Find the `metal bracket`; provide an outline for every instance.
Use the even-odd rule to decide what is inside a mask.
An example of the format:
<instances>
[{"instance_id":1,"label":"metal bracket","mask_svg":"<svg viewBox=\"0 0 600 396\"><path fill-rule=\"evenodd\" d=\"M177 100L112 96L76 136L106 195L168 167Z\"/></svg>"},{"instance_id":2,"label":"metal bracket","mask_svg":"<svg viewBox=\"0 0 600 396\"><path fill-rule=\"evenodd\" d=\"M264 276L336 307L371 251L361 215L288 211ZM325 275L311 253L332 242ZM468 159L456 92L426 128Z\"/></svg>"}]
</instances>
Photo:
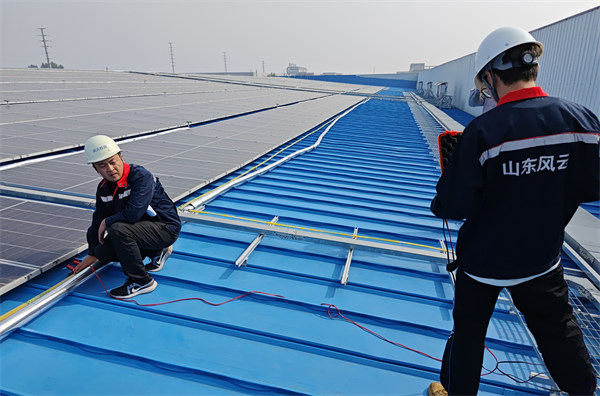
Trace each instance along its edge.
<instances>
[{"instance_id":1,"label":"metal bracket","mask_svg":"<svg viewBox=\"0 0 600 396\"><path fill-rule=\"evenodd\" d=\"M349 271L353 255L354 246L350 246L348 253L344 270L341 279L341 283L342 285L346 285L348 280L349 275ZM356 237L358 233L358 228L355 228L354 231L352 239L356 239Z\"/></svg>"},{"instance_id":2,"label":"metal bracket","mask_svg":"<svg viewBox=\"0 0 600 396\"><path fill-rule=\"evenodd\" d=\"M79 207L91 208L95 208L95 199L63 193L59 191L42 190L33 188L29 188L26 186L13 186L4 184L0 184L0 194L16 198L37 200L66 205L71 205Z\"/></svg>"},{"instance_id":3,"label":"metal bracket","mask_svg":"<svg viewBox=\"0 0 600 396\"><path fill-rule=\"evenodd\" d=\"M247 265L249 255L253 252L265 236L265 231L261 232L235 261L235 266L239 267ZM271 223L276 223L280 217L275 216L271 221ZM269 225L272 227L274 224Z\"/></svg>"},{"instance_id":4,"label":"metal bracket","mask_svg":"<svg viewBox=\"0 0 600 396\"><path fill-rule=\"evenodd\" d=\"M337 246L352 247L356 247L365 250L402 256L405 255L411 256L415 255L424 257L439 262L446 260L446 256L437 249L433 248L419 248L407 246L400 243L383 242L360 238L354 239L348 237L325 232L281 225L267 224L264 222L256 222L235 218L231 218L201 213L197 213L185 211L179 211L179 216L181 220L191 223L198 223L246 231L263 232L267 235L272 235L280 238L292 240L303 240Z\"/></svg>"},{"instance_id":5,"label":"metal bracket","mask_svg":"<svg viewBox=\"0 0 600 396\"><path fill-rule=\"evenodd\" d=\"M441 248L441 252L443 253L446 252L446 246L444 240L439 240Z\"/></svg>"}]
</instances>

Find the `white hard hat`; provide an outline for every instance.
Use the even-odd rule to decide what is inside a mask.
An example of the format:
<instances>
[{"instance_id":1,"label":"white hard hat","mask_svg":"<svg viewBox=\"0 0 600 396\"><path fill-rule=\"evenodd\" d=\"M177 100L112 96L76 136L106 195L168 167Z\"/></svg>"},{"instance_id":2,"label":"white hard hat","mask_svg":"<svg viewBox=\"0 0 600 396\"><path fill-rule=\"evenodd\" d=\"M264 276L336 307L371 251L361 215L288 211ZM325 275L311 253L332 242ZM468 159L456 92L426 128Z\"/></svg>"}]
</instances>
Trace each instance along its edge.
<instances>
[{"instance_id":1,"label":"white hard hat","mask_svg":"<svg viewBox=\"0 0 600 396\"><path fill-rule=\"evenodd\" d=\"M481 43L477 51L475 59L475 84L480 90L483 89L483 82L480 78L480 72L491 62L506 51L519 45L529 43L539 45L541 52L544 50L543 44L538 41L528 32L521 28L513 26L506 26L492 31ZM493 69L505 70L516 66L511 63L503 64L501 60L494 63Z\"/></svg>"},{"instance_id":2,"label":"white hard hat","mask_svg":"<svg viewBox=\"0 0 600 396\"><path fill-rule=\"evenodd\" d=\"M115 141L109 137L104 135L97 135L88 139L85 144L85 153L88 165L90 164L105 160L117 154L121 151L119 147Z\"/></svg>"}]
</instances>

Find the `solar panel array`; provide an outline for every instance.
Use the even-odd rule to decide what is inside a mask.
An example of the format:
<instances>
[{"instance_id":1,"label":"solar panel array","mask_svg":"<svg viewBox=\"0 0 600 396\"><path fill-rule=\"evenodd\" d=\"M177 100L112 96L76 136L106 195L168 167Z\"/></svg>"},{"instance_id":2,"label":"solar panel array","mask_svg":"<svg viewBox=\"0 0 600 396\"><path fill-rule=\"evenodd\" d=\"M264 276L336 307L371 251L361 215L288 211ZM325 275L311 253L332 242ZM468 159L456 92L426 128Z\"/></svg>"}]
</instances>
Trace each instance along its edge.
<instances>
[{"instance_id":1,"label":"solar panel array","mask_svg":"<svg viewBox=\"0 0 600 396\"><path fill-rule=\"evenodd\" d=\"M258 157L298 135L318 125L326 119L359 101L357 97L337 95L322 98L317 101L302 102L294 106L278 108L268 111L191 128L180 129L174 132L149 137L120 144L126 162L143 165L157 176L174 199L181 198L190 192ZM2 182L23 187L36 187L56 191L87 195L92 199L98 180L98 176L91 166L86 163L83 152L79 151L70 155L0 171Z\"/></svg>"},{"instance_id":2,"label":"solar panel array","mask_svg":"<svg viewBox=\"0 0 600 396\"><path fill-rule=\"evenodd\" d=\"M191 78L214 81L219 81L240 84L256 85L288 89L311 90L326 92L337 93L346 92L372 95L380 91L380 87L368 86L364 86L353 84L349 84L337 83L333 86L331 83L318 80L291 78L253 77L245 76L217 76L198 74L188 74L187 77Z\"/></svg>"},{"instance_id":3,"label":"solar panel array","mask_svg":"<svg viewBox=\"0 0 600 396\"><path fill-rule=\"evenodd\" d=\"M273 79L259 80L203 76L201 80L138 73L1 69L2 89L0 93L0 181L3 185L24 188L41 200L46 200L48 194L78 195L93 200L99 177L85 159L81 149L87 138L97 134L105 134L118 140L126 162L142 165L158 176L171 197L176 200L257 158L289 140L319 125L329 118L361 100L359 96L337 94L351 90L371 94L378 88ZM1 281L4 292L86 248L85 235L91 216L91 210L31 200L31 193L27 199L2 197L2 226L0 230ZM53 221L66 228L65 233L53 232Z\"/></svg>"},{"instance_id":4,"label":"solar panel array","mask_svg":"<svg viewBox=\"0 0 600 396\"><path fill-rule=\"evenodd\" d=\"M2 90L0 94L0 126L2 130L0 149L0 163L81 146L89 137L99 133L118 138L194 124L322 97L329 94L320 92L269 88L259 85L253 86L202 80L195 80L129 73L19 70L3 69L2 74Z\"/></svg>"}]
</instances>

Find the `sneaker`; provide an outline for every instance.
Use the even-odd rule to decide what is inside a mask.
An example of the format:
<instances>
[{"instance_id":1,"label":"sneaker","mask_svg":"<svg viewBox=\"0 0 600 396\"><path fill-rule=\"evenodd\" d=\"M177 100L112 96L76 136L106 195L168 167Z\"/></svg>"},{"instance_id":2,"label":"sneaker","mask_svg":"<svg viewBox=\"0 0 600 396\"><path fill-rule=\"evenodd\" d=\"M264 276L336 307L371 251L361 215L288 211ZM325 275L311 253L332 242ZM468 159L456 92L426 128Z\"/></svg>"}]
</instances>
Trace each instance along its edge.
<instances>
[{"instance_id":1,"label":"sneaker","mask_svg":"<svg viewBox=\"0 0 600 396\"><path fill-rule=\"evenodd\" d=\"M171 254L173 250L173 245L163 249L160 254L153 257L151 262L145 265L146 272L155 272L160 271Z\"/></svg>"},{"instance_id":2,"label":"sneaker","mask_svg":"<svg viewBox=\"0 0 600 396\"><path fill-rule=\"evenodd\" d=\"M446 396L449 394L448 393L440 382L433 382L429 385L428 390L428 395L431 396Z\"/></svg>"},{"instance_id":3,"label":"sneaker","mask_svg":"<svg viewBox=\"0 0 600 396\"><path fill-rule=\"evenodd\" d=\"M148 276L149 280L143 284L138 283L138 282L131 278L128 278L126 282L121 286L110 290L110 295L115 298L122 299L126 299L134 297L140 294L149 293L153 291L157 287L157 283L152 277Z\"/></svg>"}]
</instances>

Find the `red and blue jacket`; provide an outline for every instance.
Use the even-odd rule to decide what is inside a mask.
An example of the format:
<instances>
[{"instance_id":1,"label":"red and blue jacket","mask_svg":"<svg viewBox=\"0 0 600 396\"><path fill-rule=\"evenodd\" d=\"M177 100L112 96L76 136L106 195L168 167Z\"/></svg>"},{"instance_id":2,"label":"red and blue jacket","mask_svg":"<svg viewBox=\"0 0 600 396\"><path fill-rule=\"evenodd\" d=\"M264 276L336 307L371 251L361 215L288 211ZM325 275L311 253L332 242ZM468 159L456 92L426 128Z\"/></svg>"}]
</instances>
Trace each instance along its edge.
<instances>
[{"instance_id":1,"label":"red and blue jacket","mask_svg":"<svg viewBox=\"0 0 600 396\"><path fill-rule=\"evenodd\" d=\"M179 235L181 224L175 205L164 190L159 180L143 167L138 165L124 163L123 175L118 182L110 182L104 179L98 185L96 195L96 207L92 220L92 224L88 232L89 251L93 252L98 243L97 232L100 224L104 219L107 228L117 222L124 222L133 223L143 220L164 222L167 229L174 235Z\"/></svg>"},{"instance_id":2,"label":"red and blue jacket","mask_svg":"<svg viewBox=\"0 0 600 396\"><path fill-rule=\"evenodd\" d=\"M600 200L599 151L600 125L597 117L585 107L561 99L550 97L537 86L511 92L502 97L495 108L471 121L465 129L437 186L437 194L431 205L432 212L439 217L457 220L466 219L459 231L457 246L457 256L459 264L465 272L479 277L499 279L513 279L536 275L550 268L560 256L565 227L581 203Z\"/></svg>"}]
</instances>

